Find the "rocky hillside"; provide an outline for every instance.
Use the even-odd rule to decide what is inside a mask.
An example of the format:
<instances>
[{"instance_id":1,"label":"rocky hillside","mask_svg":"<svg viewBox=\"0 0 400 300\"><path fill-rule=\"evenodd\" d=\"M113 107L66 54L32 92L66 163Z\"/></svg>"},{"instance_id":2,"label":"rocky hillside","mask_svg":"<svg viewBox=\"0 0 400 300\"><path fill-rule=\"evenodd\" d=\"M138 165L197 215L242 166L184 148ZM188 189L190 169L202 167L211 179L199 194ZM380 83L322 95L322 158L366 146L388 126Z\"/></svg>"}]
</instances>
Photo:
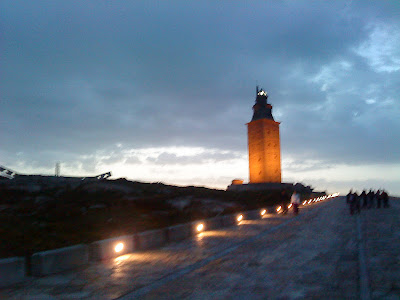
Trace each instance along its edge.
<instances>
[{"instance_id":1,"label":"rocky hillside","mask_svg":"<svg viewBox=\"0 0 400 300\"><path fill-rule=\"evenodd\" d=\"M249 209L258 208L279 203L279 191L259 192L231 192L200 187L180 187L167 185L160 183L145 183L129 181L125 179L109 180L101 180L37 176L21 176L11 180L0 180L0 257L24 255L42 250L55 248L80 243L85 243L97 240L171 225Z\"/></svg>"}]
</instances>

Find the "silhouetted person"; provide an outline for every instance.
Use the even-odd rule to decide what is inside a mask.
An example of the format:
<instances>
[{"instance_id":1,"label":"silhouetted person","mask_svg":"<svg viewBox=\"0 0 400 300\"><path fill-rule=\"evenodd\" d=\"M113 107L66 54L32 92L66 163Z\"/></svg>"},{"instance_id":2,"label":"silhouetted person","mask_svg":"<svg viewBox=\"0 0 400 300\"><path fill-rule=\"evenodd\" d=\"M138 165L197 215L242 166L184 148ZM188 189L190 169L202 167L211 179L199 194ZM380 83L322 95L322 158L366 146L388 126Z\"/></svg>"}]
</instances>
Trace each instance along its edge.
<instances>
[{"instance_id":1,"label":"silhouetted person","mask_svg":"<svg viewBox=\"0 0 400 300\"><path fill-rule=\"evenodd\" d=\"M377 191L372 190L373 199L372 202L372 207L375 208L376 208L376 204L377 196L376 198L377 194Z\"/></svg>"},{"instance_id":2,"label":"silhouetted person","mask_svg":"<svg viewBox=\"0 0 400 300\"><path fill-rule=\"evenodd\" d=\"M293 207L294 214L297 215L299 212L300 196L296 191L294 191L291 197L291 203Z\"/></svg>"},{"instance_id":3,"label":"silhouetted person","mask_svg":"<svg viewBox=\"0 0 400 300\"><path fill-rule=\"evenodd\" d=\"M363 191L360 196L360 197L362 201L362 207L365 208L367 207L368 203L368 198L365 190L363 190Z\"/></svg>"},{"instance_id":4,"label":"silhouetted person","mask_svg":"<svg viewBox=\"0 0 400 300\"><path fill-rule=\"evenodd\" d=\"M358 194L357 193L356 191L353 195L354 195L354 200L353 198L354 206L354 210L356 213L360 213L360 207L361 209L360 202L360 198Z\"/></svg>"},{"instance_id":5,"label":"silhouetted person","mask_svg":"<svg viewBox=\"0 0 400 300\"><path fill-rule=\"evenodd\" d=\"M383 207L387 208L388 206L389 208L389 197L386 191L383 191L382 194Z\"/></svg>"},{"instance_id":6,"label":"silhouetted person","mask_svg":"<svg viewBox=\"0 0 400 300\"><path fill-rule=\"evenodd\" d=\"M382 193L379 189L376 194L376 200L377 206L375 207L380 208L381 206L382 198L381 193Z\"/></svg>"},{"instance_id":7,"label":"silhouetted person","mask_svg":"<svg viewBox=\"0 0 400 300\"><path fill-rule=\"evenodd\" d=\"M358 195L355 191L354 194L351 189L346 198L349 205L350 213L352 215L355 213L359 213L360 211L360 204Z\"/></svg>"},{"instance_id":8,"label":"silhouetted person","mask_svg":"<svg viewBox=\"0 0 400 300\"><path fill-rule=\"evenodd\" d=\"M346 196L346 203L348 203L349 204L351 199L352 191L352 190L351 188L349 192Z\"/></svg>"},{"instance_id":9,"label":"silhouetted person","mask_svg":"<svg viewBox=\"0 0 400 300\"><path fill-rule=\"evenodd\" d=\"M371 188L368 194L367 193L368 199L368 203L367 207L368 209L374 207L374 194Z\"/></svg>"},{"instance_id":10,"label":"silhouetted person","mask_svg":"<svg viewBox=\"0 0 400 300\"><path fill-rule=\"evenodd\" d=\"M349 192L346 196L346 202L349 206L351 216L353 213L352 205L353 195L352 190L351 188Z\"/></svg>"}]
</instances>

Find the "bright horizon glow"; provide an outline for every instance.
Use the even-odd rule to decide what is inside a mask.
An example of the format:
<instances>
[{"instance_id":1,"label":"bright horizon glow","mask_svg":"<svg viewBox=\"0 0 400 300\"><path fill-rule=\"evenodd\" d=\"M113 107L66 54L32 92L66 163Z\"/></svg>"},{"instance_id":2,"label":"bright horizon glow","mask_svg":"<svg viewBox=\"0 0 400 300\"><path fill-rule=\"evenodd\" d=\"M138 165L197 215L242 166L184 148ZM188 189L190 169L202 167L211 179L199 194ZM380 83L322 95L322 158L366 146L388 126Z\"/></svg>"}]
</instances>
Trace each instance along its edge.
<instances>
[{"instance_id":1,"label":"bright horizon glow","mask_svg":"<svg viewBox=\"0 0 400 300\"><path fill-rule=\"evenodd\" d=\"M246 152L230 151L223 151L216 149L208 149L201 147L168 147L133 149L121 149L121 145L117 145L119 152L113 152L99 151L92 155L87 155L80 160L90 159L96 162L95 166L90 172L82 162L61 162L61 176L92 176L111 171L112 175L111 179L124 178L135 181L152 182L162 182L166 184L181 186L193 185L219 189L226 189L233 179L242 178L246 184L248 180L248 160ZM361 191L363 189L385 189L392 195L400 195L400 188L394 178L398 178L400 173L400 164L394 165L375 164L362 166L334 165L324 169L318 168L318 162L304 162L305 167L310 165L310 169L302 170L303 166L293 165L293 160L289 158L282 161L282 182L299 182L313 186L316 191L338 191L346 194L350 188ZM15 165L9 165L5 166L19 173L26 174L41 174L54 175L54 168L34 167L23 161L17 161ZM107 162L112 158L119 161L111 163ZM315 170L311 169L315 163Z\"/></svg>"},{"instance_id":2,"label":"bright horizon glow","mask_svg":"<svg viewBox=\"0 0 400 300\"><path fill-rule=\"evenodd\" d=\"M221 189L226 189L233 179L242 178L246 184L248 180L248 160L246 152L230 151L223 151L216 149L208 149L201 147L168 147L133 149L124 149L120 144L115 146L120 151L99 151L94 154L81 157L81 160L90 159L96 162L95 166L90 172L82 162L61 162L61 176L92 176L111 171L113 175L110 179L125 178L135 181L152 182L162 182L166 184L181 186L193 185ZM341 164L333 165L328 168L322 169L312 167L316 162L304 162L305 166L310 165L312 169L302 170L303 166L294 166L292 158L282 160L282 182L301 182L307 185L312 185L316 191L338 191L346 194L350 188L360 191L364 189L385 189L392 195L400 195L400 189L398 185L400 170L400 164L394 165L379 164L360 166L350 166ZM19 173L26 174L41 174L54 175L54 168L35 167L24 161L17 161L15 165L9 165L5 166ZM112 158L120 161L111 163L107 162Z\"/></svg>"}]
</instances>

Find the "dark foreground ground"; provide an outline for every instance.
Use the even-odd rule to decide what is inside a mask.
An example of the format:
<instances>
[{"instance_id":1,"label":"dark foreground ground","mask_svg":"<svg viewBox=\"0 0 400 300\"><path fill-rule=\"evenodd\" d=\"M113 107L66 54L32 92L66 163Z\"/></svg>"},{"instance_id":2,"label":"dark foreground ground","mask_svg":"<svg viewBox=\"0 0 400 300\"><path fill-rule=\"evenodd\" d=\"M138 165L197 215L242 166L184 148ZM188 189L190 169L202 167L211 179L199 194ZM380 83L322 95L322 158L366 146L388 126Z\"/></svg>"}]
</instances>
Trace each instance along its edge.
<instances>
[{"instance_id":1,"label":"dark foreground ground","mask_svg":"<svg viewBox=\"0 0 400 300\"><path fill-rule=\"evenodd\" d=\"M146 183L134 182L123 179L111 180L82 180L75 178L62 178L47 176L24 176L10 180L6 179L0 180L0 258L16 256L26 256L36 252L105 239L173 225L235 212L267 206L279 202L279 191L255 192L230 192L199 187L180 187L167 185L160 183ZM303 197L311 197L309 193Z\"/></svg>"},{"instance_id":2,"label":"dark foreground ground","mask_svg":"<svg viewBox=\"0 0 400 300\"><path fill-rule=\"evenodd\" d=\"M81 270L31 280L23 284L0 290L0 299L250 299L366 299L369 294L374 299L400 299L400 203L392 198L392 208L363 211L360 216L350 216L343 197L323 203L318 203L302 209L299 216L287 215L269 215L260 220L244 221L235 227L202 233L186 241L169 245L161 249L125 255L108 262L94 263Z\"/></svg>"}]
</instances>

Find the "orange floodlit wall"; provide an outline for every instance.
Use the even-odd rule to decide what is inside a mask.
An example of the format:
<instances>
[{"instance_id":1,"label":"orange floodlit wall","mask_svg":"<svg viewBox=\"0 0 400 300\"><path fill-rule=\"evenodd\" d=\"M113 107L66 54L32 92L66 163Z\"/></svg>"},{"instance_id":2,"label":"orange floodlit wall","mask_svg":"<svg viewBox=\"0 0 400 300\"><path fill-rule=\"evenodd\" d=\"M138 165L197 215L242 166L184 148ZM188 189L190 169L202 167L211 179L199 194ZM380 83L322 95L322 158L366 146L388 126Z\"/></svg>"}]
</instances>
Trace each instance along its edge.
<instances>
[{"instance_id":1,"label":"orange floodlit wall","mask_svg":"<svg viewBox=\"0 0 400 300\"><path fill-rule=\"evenodd\" d=\"M258 119L247 124L248 128L248 141L249 161L250 183L281 183L281 166L280 147L279 124L281 123L268 119Z\"/></svg>"}]
</instances>

